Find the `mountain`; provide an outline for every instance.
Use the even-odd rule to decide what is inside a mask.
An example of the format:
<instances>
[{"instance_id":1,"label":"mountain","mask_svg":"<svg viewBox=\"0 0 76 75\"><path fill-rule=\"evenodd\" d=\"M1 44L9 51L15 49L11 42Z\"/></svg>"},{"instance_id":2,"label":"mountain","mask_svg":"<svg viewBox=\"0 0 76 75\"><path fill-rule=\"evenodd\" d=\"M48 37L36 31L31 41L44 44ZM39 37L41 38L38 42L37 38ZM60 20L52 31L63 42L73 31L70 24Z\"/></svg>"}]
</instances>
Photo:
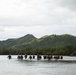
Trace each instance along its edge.
<instances>
[{"instance_id":1,"label":"mountain","mask_svg":"<svg viewBox=\"0 0 76 75\"><path fill-rule=\"evenodd\" d=\"M16 46L19 46L24 44L25 46L27 44L34 39L36 39L32 34L28 34L20 38L13 39L9 39L4 41L0 41L0 48L16 48Z\"/></svg>"},{"instance_id":2,"label":"mountain","mask_svg":"<svg viewBox=\"0 0 76 75\"><path fill-rule=\"evenodd\" d=\"M63 47L69 45L71 45L76 46L76 37L68 34L65 34L61 35L53 35L47 36L49 35L45 36L44 36L39 39L31 44L32 46L39 47Z\"/></svg>"},{"instance_id":3,"label":"mountain","mask_svg":"<svg viewBox=\"0 0 76 75\"><path fill-rule=\"evenodd\" d=\"M19 38L12 39L8 39L4 41L0 41L0 54L5 54L3 55L8 54L51 54L66 55L76 55L76 36L71 35L69 34L57 35L53 34L55 35L46 35L40 38L37 38L31 34L28 34L24 36Z\"/></svg>"},{"instance_id":4,"label":"mountain","mask_svg":"<svg viewBox=\"0 0 76 75\"><path fill-rule=\"evenodd\" d=\"M28 34L20 38L13 39L9 39L4 41L0 41L0 48L6 48L19 49L25 49L27 47L40 48L44 48L57 47L64 47L68 45L71 45L76 46L76 37L72 35L67 34L59 35L47 35L40 38L39 39L35 37L31 34Z\"/></svg>"}]
</instances>

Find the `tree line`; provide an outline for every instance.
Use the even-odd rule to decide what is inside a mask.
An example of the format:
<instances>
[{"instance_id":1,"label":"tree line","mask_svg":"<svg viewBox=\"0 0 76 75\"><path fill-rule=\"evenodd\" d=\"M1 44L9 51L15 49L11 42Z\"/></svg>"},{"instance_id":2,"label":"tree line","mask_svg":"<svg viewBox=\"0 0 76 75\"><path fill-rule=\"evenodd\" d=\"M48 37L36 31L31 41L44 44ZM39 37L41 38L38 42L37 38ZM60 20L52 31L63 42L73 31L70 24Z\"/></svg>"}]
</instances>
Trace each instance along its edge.
<instances>
[{"instance_id":1,"label":"tree line","mask_svg":"<svg viewBox=\"0 0 76 75\"><path fill-rule=\"evenodd\" d=\"M70 55L68 56L72 55L76 55L76 47L72 45L68 45L64 47L49 47L45 48L47 47L41 48L28 47L24 49L18 50L10 48L1 48L0 51L0 55L6 55L10 54L14 55L21 54L30 54L28 55L34 54L32 55L36 54L47 55L45 54L58 55Z\"/></svg>"}]
</instances>

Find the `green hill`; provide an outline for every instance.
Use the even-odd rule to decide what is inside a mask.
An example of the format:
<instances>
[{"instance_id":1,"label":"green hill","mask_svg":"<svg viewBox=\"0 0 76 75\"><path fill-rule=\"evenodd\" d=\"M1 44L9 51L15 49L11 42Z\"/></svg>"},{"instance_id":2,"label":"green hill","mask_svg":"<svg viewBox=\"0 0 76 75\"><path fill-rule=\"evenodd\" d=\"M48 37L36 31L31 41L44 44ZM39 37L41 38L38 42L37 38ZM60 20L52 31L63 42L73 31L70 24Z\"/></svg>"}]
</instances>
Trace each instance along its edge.
<instances>
[{"instance_id":1,"label":"green hill","mask_svg":"<svg viewBox=\"0 0 76 75\"><path fill-rule=\"evenodd\" d=\"M0 41L0 48L16 48L16 46L24 45L25 44L26 45L34 39L36 39L33 35L29 34L25 35L24 37L13 39L9 39L4 41Z\"/></svg>"},{"instance_id":2,"label":"green hill","mask_svg":"<svg viewBox=\"0 0 76 75\"><path fill-rule=\"evenodd\" d=\"M38 50L40 50L40 53L43 49L47 51L50 50L52 49L50 48L55 49L57 49L55 51L58 49L63 48L67 47L66 48L69 46L71 47L71 46L75 47L76 45L76 36L71 35L67 34L59 35L47 35L40 38L37 38L32 35L32 34L28 34L20 38L13 39L9 39L4 41L0 41L0 49L3 49L1 51L5 49L6 50L7 49L8 50L9 49L11 51L10 49L18 51L20 50L24 50L25 54L27 50L28 52L30 49L32 53L34 50L34 52ZM55 52L53 53L55 54Z\"/></svg>"},{"instance_id":3,"label":"green hill","mask_svg":"<svg viewBox=\"0 0 76 75\"><path fill-rule=\"evenodd\" d=\"M15 46L15 47L20 48L32 47L41 48L46 47L44 48L49 47L63 47L69 45L71 45L76 46L76 37L71 35L66 34L64 35L56 35L44 36L38 39L36 38L34 38L28 42L24 41L23 43L20 43ZM28 41L30 39L26 40ZM22 39L22 38L21 37L21 39Z\"/></svg>"}]
</instances>

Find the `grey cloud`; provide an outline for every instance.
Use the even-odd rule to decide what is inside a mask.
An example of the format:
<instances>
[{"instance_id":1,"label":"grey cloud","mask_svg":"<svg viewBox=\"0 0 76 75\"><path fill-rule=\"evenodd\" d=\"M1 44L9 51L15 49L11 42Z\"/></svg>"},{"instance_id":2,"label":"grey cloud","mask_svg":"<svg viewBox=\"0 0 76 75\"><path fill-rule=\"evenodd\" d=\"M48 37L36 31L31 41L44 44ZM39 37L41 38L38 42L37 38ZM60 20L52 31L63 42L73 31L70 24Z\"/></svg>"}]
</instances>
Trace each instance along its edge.
<instances>
[{"instance_id":1,"label":"grey cloud","mask_svg":"<svg viewBox=\"0 0 76 75\"><path fill-rule=\"evenodd\" d=\"M1 34L3 32L5 32L4 27L0 26L0 30Z\"/></svg>"},{"instance_id":2,"label":"grey cloud","mask_svg":"<svg viewBox=\"0 0 76 75\"><path fill-rule=\"evenodd\" d=\"M76 11L76 0L60 0L60 5L68 8L74 11Z\"/></svg>"},{"instance_id":3,"label":"grey cloud","mask_svg":"<svg viewBox=\"0 0 76 75\"><path fill-rule=\"evenodd\" d=\"M69 16L67 11L63 9L64 10L60 10L63 8L57 9L60 7L62 6L59 6L59 7L55 4L61 3L61 5L68 7L71 9L76 6L75 5L76 1L74 0L21 0L22 3L24 3L24 6L21 7L21 9L23 9L22 12L19 10L17 11L13 9L13 12L15 13L10 12L13 13L9 15L9 14L5 12L3 15L6 13L7 16L6 17L1 15L2 14L0 14L2 17L0 19L0 25L5 26L22 26L20 25L27 26L33 26L38 25L36 26L40 25L42 26L43 25L52 25L50 26L55 25L61 25L65 24L67 19L72 17L71 16L70 14ZM27 8L24 8L24 7L26 4ZM20 9L19 5L17 9ZM22 13L23 12L24 12L26 13ZM12 5L14 5L13 3ZM71 5L71 8L70 7ZM19 15L16 15L17 14Z\"/></svg>"},{"instance_id":4,"label":"grey cloud","mask_svg":"<svg viewBox=\"0 0 76 75\"><path fill-rule=\"evenodd\" d=\"M4 30L2 29L0 29L0 32L4 32Z\"/></svg>"},{"instance_id":5,"label":"grey cloud","mask_svg":"<svg viewBox=\"0 0 76 75\"><path fill-rule=\"evenodd\" d=\"M24 35L28 33L31 33L37 36L38 37L43 36L41 35L52 34L56 34L71 33L76 35L75 30L76 32L76 26L75 28L76 22L76 15L75 11L71 11L74 10L76 10L75 7L76 9L76 1L74 0L8 0L8 3L7 0L4 0L3 4L0 1L0 11L1 9L0 14L0 32L3 32L1 33L0 34L1 35L0 39L1 37L5 39L9 37L16 37ZM3 5L4 3L5 1L6 6ZM70 9L72 10L67 10ZM11 2L12 1L14 2ZM71 26L73 27L70 27Z\"/></svg>"}]
</instances>

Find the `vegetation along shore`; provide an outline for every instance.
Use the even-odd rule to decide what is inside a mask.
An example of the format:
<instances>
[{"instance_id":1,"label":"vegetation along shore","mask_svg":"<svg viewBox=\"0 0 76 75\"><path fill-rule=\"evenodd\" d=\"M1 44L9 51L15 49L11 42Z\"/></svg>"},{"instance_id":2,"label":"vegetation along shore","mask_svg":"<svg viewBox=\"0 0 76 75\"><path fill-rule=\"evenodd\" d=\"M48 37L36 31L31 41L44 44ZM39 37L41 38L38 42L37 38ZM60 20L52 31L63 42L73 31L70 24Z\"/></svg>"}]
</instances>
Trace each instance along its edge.
<instances>
[{"instance_id":1,"label":"vegetation along shore","mask_svg":"<svg viewBox=\"0 0 76 75\"><path fill-rule=\"evenodd\" d=\"M55 34L51 35L47 35L40 38L37 38L31 34L28 34L20 38L8 39L9 40L0 41L0 54L3 55L14 54L12 55L21 54L32 54L32 55L37 54L46 55L44 54L59 55L74 55L75 57L76 53L76 36L70 35L71 34L56 35Z\"/></svg>"}]
</instances>

